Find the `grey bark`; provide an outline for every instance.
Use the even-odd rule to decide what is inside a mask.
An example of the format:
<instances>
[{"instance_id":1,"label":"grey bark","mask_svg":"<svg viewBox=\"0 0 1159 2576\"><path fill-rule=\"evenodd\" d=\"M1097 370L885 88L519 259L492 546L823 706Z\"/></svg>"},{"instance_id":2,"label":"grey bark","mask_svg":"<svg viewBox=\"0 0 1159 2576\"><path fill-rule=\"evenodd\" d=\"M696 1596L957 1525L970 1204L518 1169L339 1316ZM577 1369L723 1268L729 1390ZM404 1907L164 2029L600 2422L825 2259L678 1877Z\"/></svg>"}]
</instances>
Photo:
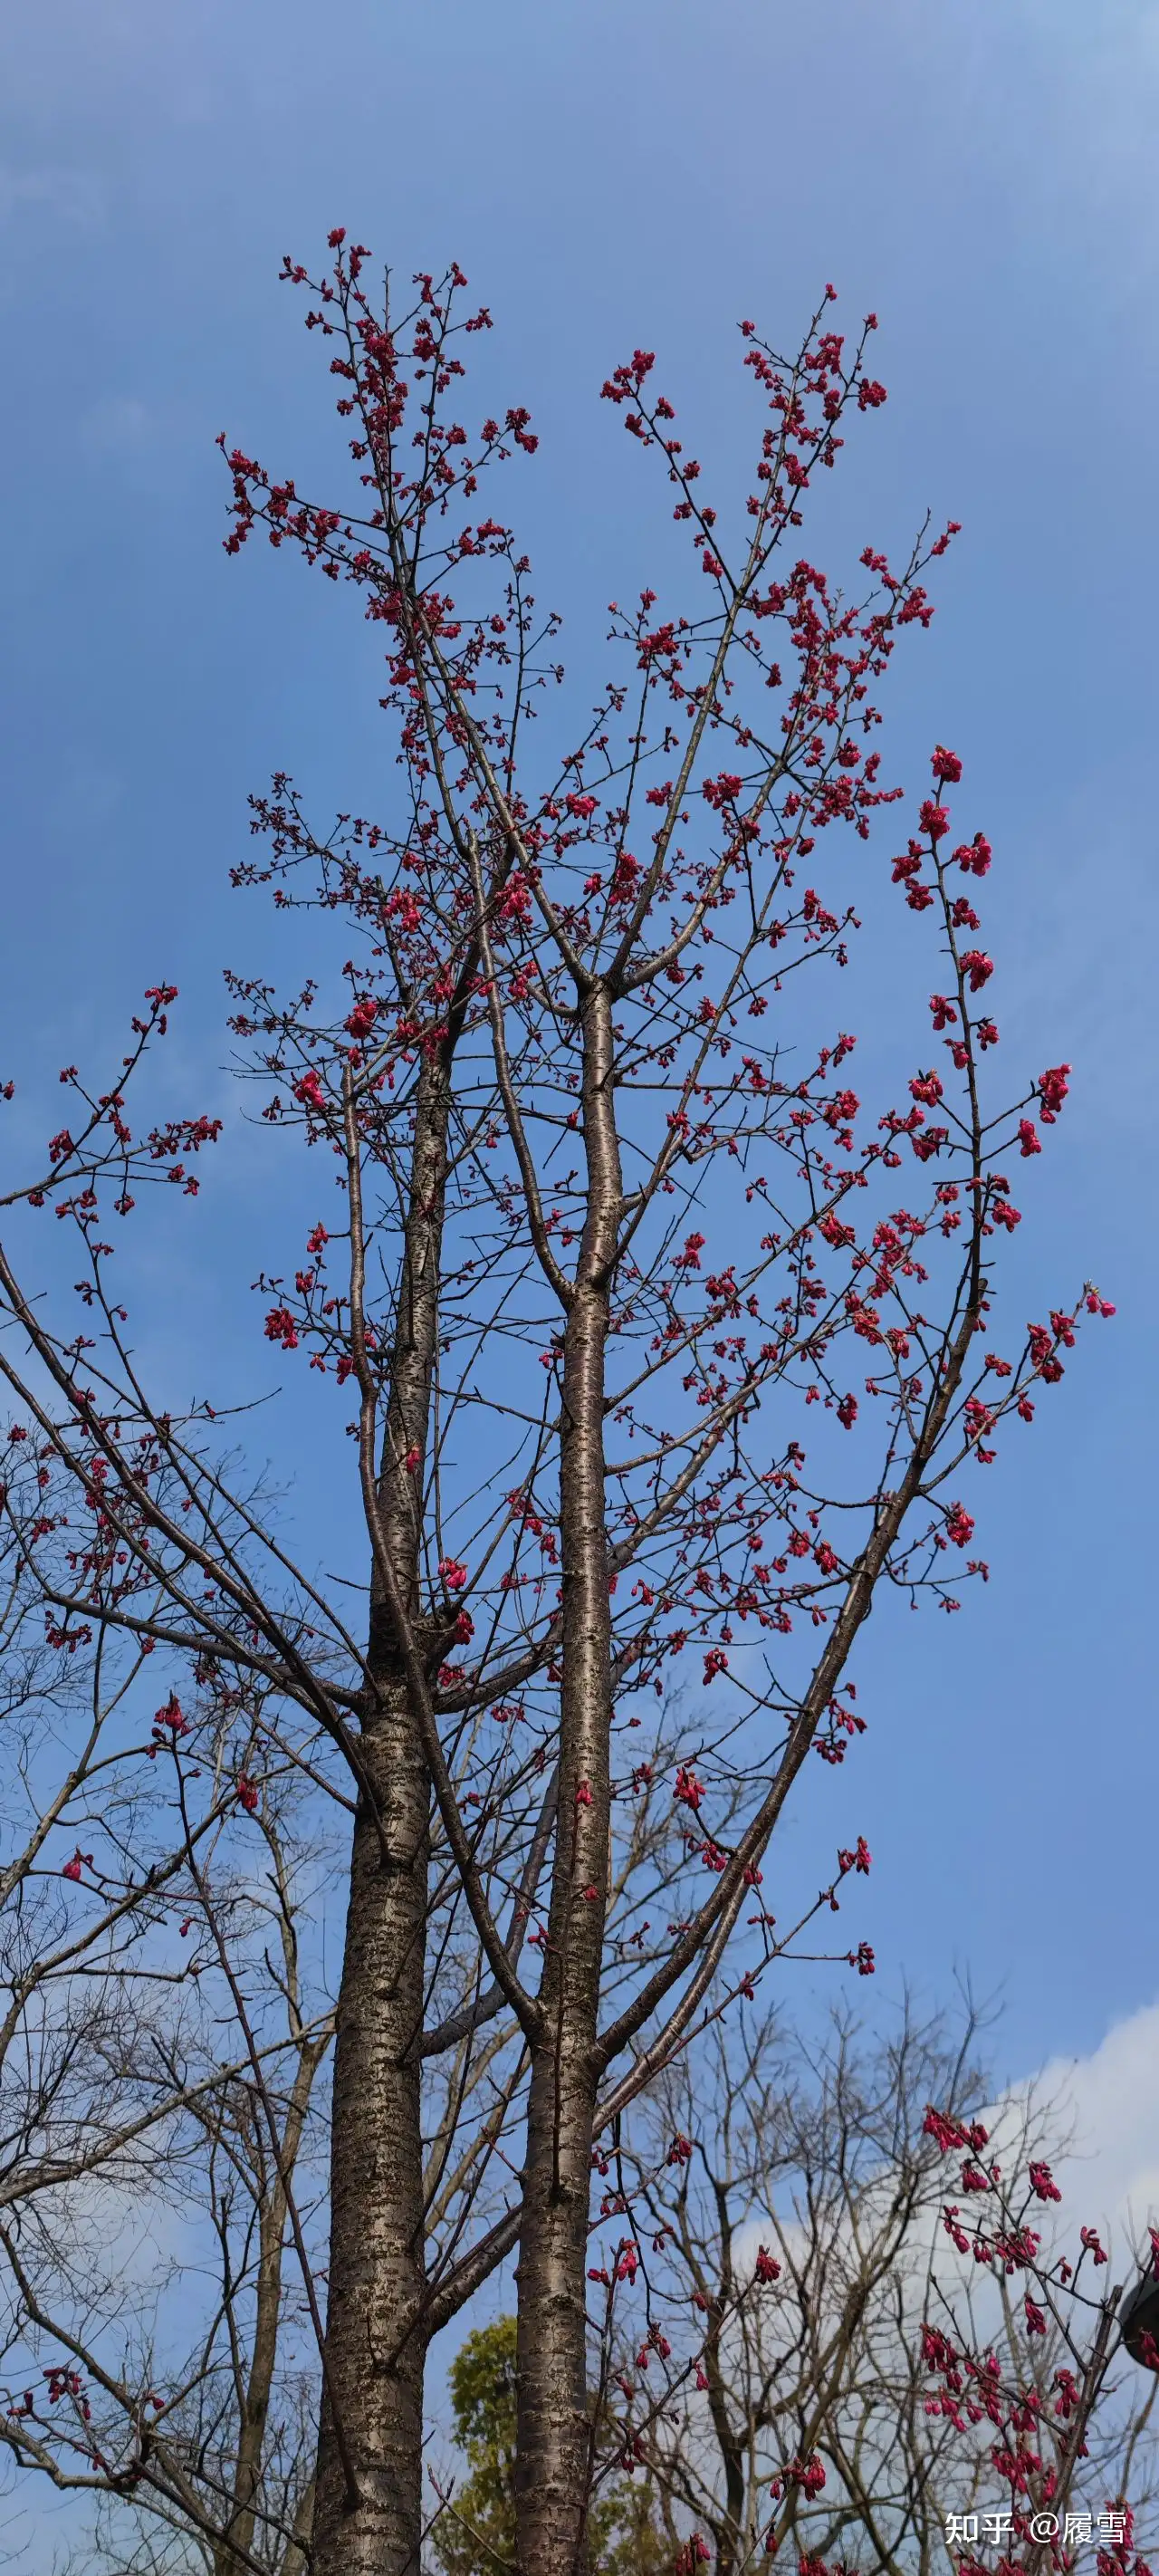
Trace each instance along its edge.
<instances>
[{"instance_id":1,"label":"grey bark","mask_svg":"<svg viewBox=\"0 0 1159 2576\"><path fill-rule=\"evenodd\" d=\"M520 2247L517 2355L517 2560L520 2576L582 2576L586 2566L590 2436L586 2379L586 2260L591 2157L598 2072L595 2049L606 1903L610 1821L611 1633L603 1429L610 1277L619 1219L621 1183L613 1088L613 1039L609 996L596 987L585 1007L582 1100L588 1188L586 1221L565 1326L560 1481L563 1580L559 1811L543 1987L543 2033L533 2045Z\"/></svg>"},{"instance_id":2,"label":"grey bark","mask_svg":"<svg viewBox=\"0 0 1159 2576\"><path fill-rule=\"evenodd\" d=\"M378 1813L361 1797L354 1825L344 1963L337 2014L331 2148L331 2231L326 2346L332 2397L324 2396L321 2413L312 2560L313 2576L418 2576L422 2512L422 2406L427 2329L417 2316L426 2286L420 2084L431 1785L378 1577L372 1591L363 1751ZM418 1617L421 1505L437 1341L439 1276L445 1208L450 1084L450 1048L424 1063L419 1082L406 1229L378 1498L399 1584L412 1619ZM336 2407L355 2463L359 2498L351 2498L336 2439ZM408 1475L404 1459L417 1448L421 1463Z\"/></svg>"}]
</instances>

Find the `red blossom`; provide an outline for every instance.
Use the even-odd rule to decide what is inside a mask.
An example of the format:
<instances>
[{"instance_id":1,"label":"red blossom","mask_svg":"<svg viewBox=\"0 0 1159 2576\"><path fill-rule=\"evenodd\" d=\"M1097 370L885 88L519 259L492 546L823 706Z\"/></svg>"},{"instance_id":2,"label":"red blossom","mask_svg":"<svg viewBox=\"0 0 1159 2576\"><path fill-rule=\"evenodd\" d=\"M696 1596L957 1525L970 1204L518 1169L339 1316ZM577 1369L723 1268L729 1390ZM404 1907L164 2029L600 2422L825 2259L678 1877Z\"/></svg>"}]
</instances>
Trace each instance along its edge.
<instances>
[{"instance_id":1,"label":"red blossom","mask_svg":"<svg viewBox=\"0 0 1159 2576\"><path fill-rule=\"evenodd\" d=\"M1073 1068L1067 1063L1056 1067L1046 1069L1038 1078L1037 1089L1043 1123L1054 1123L1069 1092L1068 1076Z\"/></svg>"}]
</instances>

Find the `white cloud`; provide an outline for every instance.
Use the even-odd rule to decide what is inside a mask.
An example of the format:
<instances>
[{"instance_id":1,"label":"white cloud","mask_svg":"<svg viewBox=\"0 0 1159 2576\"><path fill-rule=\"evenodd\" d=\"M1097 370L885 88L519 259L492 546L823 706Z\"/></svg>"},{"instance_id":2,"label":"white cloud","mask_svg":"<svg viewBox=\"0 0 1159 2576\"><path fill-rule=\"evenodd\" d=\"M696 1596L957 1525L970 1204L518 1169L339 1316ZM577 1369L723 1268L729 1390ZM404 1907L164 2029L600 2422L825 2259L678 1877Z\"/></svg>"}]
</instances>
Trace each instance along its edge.
<instances>
[{"instance_id":1,"label":"white cloud","mask_svg":"<svg viewBox=\"0 0 1159 2576\"><path fill-rule=\"evenodd\" d=\"M990 2150L1009 2174L1023 2168L1026 2153L1046 2154L1064 2196L1059 2209L1036 2208L1033 2222L1061 2252L1075 2253L1080 2226L1096 2227L1111 2259L1110 2279L1130 2284L1136 2255L1146 2250L1148 2224L1159 2224L1159 2002L1113 2025L1096 2049L1083 2058L1053 2058L1035 2072L1015 2082L996 2100L976 2106L990 2134ZM791 2191L764 2217L754 2217L738 2234L738 2260L742 2268L755 2260L757 2246L773 2226L782 2240L780 2250L804 2251L805 2235ZM958 2269L940 2226L940 2194L936 2189L910 2240L914 2282L920 2282L927 2254L935 2251L947 2275ZM865 2211L888 2207L892 2186L888 2170L866 2195Z\"/></svg>"},{"instance_id":2,"label":"white cloud","mask_svg":"<svg viewBox=\"0 0 1159 2576\"><path fill-rule=\"evenodd\" d=\"M1083 2221L1109 2229L1117 2250L1135 2242L1159 2212L1159 2004L1154 2004L1113 2025L1098 2047L1085 2058L1051 2060L1034 2081L1039 2097L1056 2101L1073 2124L1073 2144L1059 2167L1068 2204Z\"/></svg>"}]
</instances>

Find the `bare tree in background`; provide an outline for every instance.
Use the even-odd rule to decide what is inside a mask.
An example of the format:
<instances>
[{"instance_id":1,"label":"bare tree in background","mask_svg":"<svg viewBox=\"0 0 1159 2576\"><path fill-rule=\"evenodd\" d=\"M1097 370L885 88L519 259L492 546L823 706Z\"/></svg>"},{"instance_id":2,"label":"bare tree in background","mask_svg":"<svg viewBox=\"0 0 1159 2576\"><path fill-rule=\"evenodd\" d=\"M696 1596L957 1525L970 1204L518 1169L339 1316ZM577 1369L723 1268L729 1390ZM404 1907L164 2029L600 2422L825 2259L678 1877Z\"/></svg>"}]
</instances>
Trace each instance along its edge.
<instances>
[{"instance_id":1,"label":"bare tree in background","mask_svg":"<svg viewBox=\"0 0 1159 2576\"><path fill-rule=\"evenodd\" d=\"M741 2032L718 2023L705 2049L659 2082L608 2162L604 2222L631 2231L638 2258L628 2283L610 2271L593 2365L614 2430L604 2436L605 2474L633 2467L664 2496L675 2543L731 2576L789 2552L808 2570L836 2565L893 2576L954 2568L953 2518L981 2544L980 2563L1023 2563L1035 2511L1056 2514L1063 2554L1045 2547L1042 2564L1070 2564L1064 2521L1086 2514L1092 2546L1108 2508L1130 2500L1121 2566L1154 2543L1157 2459L1151 2422L1157 2385L1126 2359L1098 2231L1061 2222L1052 2164L1072 2143L1063 2106L1021 2095L1000 2105L993 2139L975 2118L983 2087L975 2022L921 2021L907 2008L893 2037L881 2042L840 2016L813 2047L767 2012ZM946 2164L957 2146L968 2204L985 2215L966 2232Z\"/></svg>"}]
</instances>

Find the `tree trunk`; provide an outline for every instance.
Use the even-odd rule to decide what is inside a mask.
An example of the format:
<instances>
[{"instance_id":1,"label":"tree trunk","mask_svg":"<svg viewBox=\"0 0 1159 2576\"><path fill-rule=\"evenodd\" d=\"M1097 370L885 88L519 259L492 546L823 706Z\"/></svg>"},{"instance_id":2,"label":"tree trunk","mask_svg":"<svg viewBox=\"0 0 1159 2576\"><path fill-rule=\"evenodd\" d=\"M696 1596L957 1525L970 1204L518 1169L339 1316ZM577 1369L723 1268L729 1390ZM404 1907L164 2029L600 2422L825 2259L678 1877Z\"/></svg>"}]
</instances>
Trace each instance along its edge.
<instances>
[{"instance_id":1,"label":"tree trunk","mask_svg":"<svg viewBox=\"0 0 1159 2576\"><path fill-rule=\"evenodd\" d=\"M332 2118L330 2259L326 2336L327 2382L321 2414L311 2576L419 2576L422 2505L423 2378L427 2335L415 2318L426 2285L420 2083L429 1859L430 1782L379 1582L372 1585L368 1699L362 1748L379 1815L360 1797L354 1829L345 1951L337 2018ZM409 1614L418 1619L422 1495L428 1442L446 1186L451 1047L420 1071L405 1239L379 1487L379 1510ZM358 2485L355 2499L343 2449Z\"/></svg>"},{"instance_id":2,"label":"tree trunk","mask_svg":"<svg viewBox=\"0 0 1159 2576\"><path fill-rule=\"evenodd\" d=\"M709 2323L702 2359L708 2383L708 2406L725 2476L724 2517L715 2519L712 2526L716 2548L716 2576L733 2576L742 2548L745 2499L745 2449L732 2424L725 2370L722 2364L722 2326L737 2293L733 2259L733 2228L727 2188L718 2176L711 2177L716 2206L720 2246L719 2283L709 2305Z\"/></svg>"},{"instance_id":3,"label":"tree trunk","mask_svg":"<svg viewBox=\"0 0 1159 2576\"><path fill-rule=\"evenodd\" d=\"M586 2567L590 2446L586 2361L586 2265L591 2158L597 2079L595 2053L609 1856L611 1643L603 1426L610 1270L618 1229L621 1189L612 1082L612 1026L608 996L599 988L589 997L584 1020L583 1114L588 1186L586 1219L565 1333L560 1479L562 1613L559 1813L542 1998L546 2031L533 2051L518 2279L517 2562L520 2576L582 2576Z\"/></svg>"},{"instance_id":4,"label":"tree trunk","mask_svg":"<svg viewBox=\"0 0 1159 2576\"><path fill-rule=\"evenodd\" d=\"M301 2496L281 2570L279 2576L308 2576L315 2501L315 2483L311 2477Z\"/></svg>"},{"instance_id":5,"label":"tree trunk","mask_svg":"<svg viewBox=\"0 0 1159 2576\"><path fill-rule=\"evenodd\" d=\"M712 2317L703 2357L709 2385L709 2409L725 2476L724 2514L713 2518L712 2526L716 2548L716 2576L734 2576L743 2541L745 2497L744 2453L730 2422L720 2348L723 2307L719 2299L713 2302Z\"/></svg>"},{"instance_id":6,"label":"tree trunk","mask_svg":"<svg viewBox=\"0 0 1159 2576\"><path fill-rule=\"evenodd\" d=\"M282 2312L283 2249L287 2218L286 2182L292 2182L312 2088L326 2043L316 2042L302 2048L279 2143L281 2171L270 2165L267 2194L259 2220L259 2262L253 2336L234 2467L232 2519L214 2550L214 2576L238 2576L253 2552L270 2396L272 2390Z\"/></svg>"},{"instance_id":7,"label":"tree trunk","mask_svg":"<svg viewBox=\"0 0 1159 2576\"><path fill-rule=\"evenodd\" d=\"M329 2390L321 2411L313 2576L419 2576L425 2336L405 2326L425 2287L419 2056L415 2044L422 2024L428 1863L429 1785L404 1699L398 1693L365 1730L363 1755L385 1825L388 1859L364 1801L355 1822L344 1965L337 2017L331 2167L331 2230L326 2349ZM335 2408L355 2467L360 2501L350 2500L334 2419Z\"/></svg>"}]
</instances>

